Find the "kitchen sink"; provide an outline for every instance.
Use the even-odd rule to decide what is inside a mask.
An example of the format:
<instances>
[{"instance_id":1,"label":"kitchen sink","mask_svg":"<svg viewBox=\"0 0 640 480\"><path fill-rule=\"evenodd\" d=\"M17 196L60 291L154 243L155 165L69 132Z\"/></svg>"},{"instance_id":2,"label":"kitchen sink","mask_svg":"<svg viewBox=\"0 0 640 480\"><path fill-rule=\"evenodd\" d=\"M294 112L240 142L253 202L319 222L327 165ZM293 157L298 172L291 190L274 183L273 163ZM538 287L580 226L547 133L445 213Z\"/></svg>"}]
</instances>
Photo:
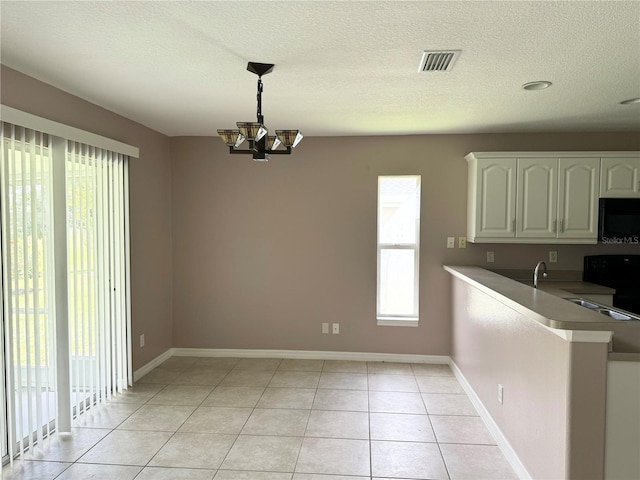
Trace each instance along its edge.
<instances>
[{"instance_id":1,"label":"kitchen sink","mask_svg":"<svg viewBox=\"0 0 640 480\"><path fill-rule=\"evenodd\" d=\"M571 302L589 309L595 309L602 308L601 306L590 301L585 300L580 298L570 298L566 300L572 301Z\"/></svg>"},{"instance_id":2,"label":"kitchen sink","mask_svg":"<svg viewBox=\"0 0 640 480\"><path fill-rule=\"evenodd\" d=\"M619 312L604 308L605 309L598 309L597 311L614 319L619 320L625 321L632 320L632 317L628 315ZM635 320L640 320L640 319L635 318Z\"/></svg>"},{"instance_id":3,"label":"kitchen sink","mask_svg":"<svg viewBox=\"0 0 640 480\"><path fill-rule=\"evenodd\" d=\"M608 306L580 298L567 298L567 300L575 304L589 309L607 316L613 319L623 321L640 321L640 317L639 317L628 312L620 311Z\"/></svg>"}]
</instances>

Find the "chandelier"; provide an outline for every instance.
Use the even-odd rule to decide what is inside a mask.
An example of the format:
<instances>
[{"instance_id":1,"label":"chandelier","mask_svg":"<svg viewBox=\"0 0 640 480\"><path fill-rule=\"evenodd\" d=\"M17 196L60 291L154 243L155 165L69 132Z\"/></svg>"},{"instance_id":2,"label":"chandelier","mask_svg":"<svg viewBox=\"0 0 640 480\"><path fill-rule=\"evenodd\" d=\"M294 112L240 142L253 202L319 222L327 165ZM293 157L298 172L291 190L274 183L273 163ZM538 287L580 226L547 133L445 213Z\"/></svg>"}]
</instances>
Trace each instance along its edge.
<instances>
[{"instance_id":1,"label":"chandelier","mask_svg":"<svg viewBox=\"0 0 640 480\"><path fill-rule=\"evenodd\" d=\"M291 154L293 148L302 140L303 136L298 130L276 130L274 135L269 135L264 123L264 118L262 114L262 93L263 89L262 76L273 71L274 64L268 64L249 62L246 70L258 75L257 94L257 122L236 122L238 129L217 129L218 133L228 147L231 154L252 154L254 161L268 161L271 155L282 154ZM249 148L242 149L238 148L247 139ZM281 145L285 149L278 149Z\"/></svg>"}]
</instances>

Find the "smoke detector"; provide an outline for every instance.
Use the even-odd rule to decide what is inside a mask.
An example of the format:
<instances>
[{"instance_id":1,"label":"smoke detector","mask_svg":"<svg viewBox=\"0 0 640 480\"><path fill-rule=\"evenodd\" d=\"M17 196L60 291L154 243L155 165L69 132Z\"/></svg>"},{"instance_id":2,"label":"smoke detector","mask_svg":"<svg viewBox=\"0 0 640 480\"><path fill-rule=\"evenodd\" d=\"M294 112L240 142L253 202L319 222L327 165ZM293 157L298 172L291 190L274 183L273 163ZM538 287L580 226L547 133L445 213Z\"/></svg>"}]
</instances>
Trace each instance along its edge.
<instances>
[{"instance_id":1,"label":"smoke detector","mask_svg":"<svg viewBox=\"0 0 640 480\"><path fill-rule=\"evenodd\" d=\"M424 51L419 66L419 72L449 71L451 70L461 51L462 50L446 50L442 51Z\"/></svg>"}]
</instances>

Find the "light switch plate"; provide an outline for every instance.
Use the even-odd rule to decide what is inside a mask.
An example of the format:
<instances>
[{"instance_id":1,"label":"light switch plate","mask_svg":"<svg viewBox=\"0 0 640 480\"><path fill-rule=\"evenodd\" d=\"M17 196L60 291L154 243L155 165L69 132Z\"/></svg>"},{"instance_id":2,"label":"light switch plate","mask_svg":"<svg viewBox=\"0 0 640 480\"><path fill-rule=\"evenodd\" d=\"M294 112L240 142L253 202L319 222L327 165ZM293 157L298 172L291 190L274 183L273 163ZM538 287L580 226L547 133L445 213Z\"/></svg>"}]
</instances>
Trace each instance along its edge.
<instances>
[{"instance_id":1,"label":"light switch plate","mask_svg":"<svg viewBox=\"0 0 640 480\"><path fill-rule=\"evenodd\" d=\"M452 249L455 248L455 237L447 237L447 247L448 249Z\"/></svg>"},{"instance_id":2,"label":"light switch plate","mask_svg":"<svg viewBox=\"0 0 640 480\"><path fill-rule=\"evenodd\" d=\"M489 263L493 263L495 260L495 255L493 251L488 251L486 255L487 262Z\"/></svg>"},{"instance_id":3,"label":"light switch plate","mask_svg":"<svg viewBox=\"0 0 640 480\"><path fill-rule=\"evenodd\" d=\"M329 323L322 323L322 334L328 334L329 332Z\"/></svg>"},{"instance_id":4,"label":"light switch plate","mask_svg":"<svg viewBox=\"0 0 640 480\"><path fill-rule=\"evenodd\" d=\"M340 323L333 323L332 326L332 334L338 334L340 333L339 324Z\"/></svg>"},{"instance_id":5,"label":"light switch plate","mask_svg":"<svg viewBox=\"0 0 640 480\"><path fill-rule=\"evenodd\" d=\"M549 251L549 262L552 263L556 263L557 261L557 251Z\"/></svg>"}]
</instances>

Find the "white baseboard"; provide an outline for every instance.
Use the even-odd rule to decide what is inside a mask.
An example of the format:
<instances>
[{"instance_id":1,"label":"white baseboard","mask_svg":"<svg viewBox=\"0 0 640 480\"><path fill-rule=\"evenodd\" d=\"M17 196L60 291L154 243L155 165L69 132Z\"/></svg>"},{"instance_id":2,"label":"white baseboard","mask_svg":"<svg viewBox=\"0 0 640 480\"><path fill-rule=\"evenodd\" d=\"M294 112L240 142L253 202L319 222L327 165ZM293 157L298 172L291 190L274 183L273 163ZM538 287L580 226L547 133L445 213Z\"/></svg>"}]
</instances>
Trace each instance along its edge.
<instances>
[{"instance_id":1,"label":"white baseboard","mask_svg":"<svg viewBox=\"0 0 640 480\"><path fill-rule=\"evenodd\" d=\"M398 362L405 363L449 364L449 357L445 355L394 354L366 352L309 351L297 350L229 349L203 349L181 348L171 348L172 356L217 357L258 358L316 359L321 360L344 360Z\"/></svg>"},{"instance_id":2,"label":"white baseboard","mask_svg":"<svg viewBox=\"0 0 640 480\"><path fill-rule=\"evenodd\" d=\"M172 356L217 357L256 358L276 358L301 359L336 360L374 361L408 363L439 364L449 364L450 358L445 355L392 354L384 353L362 352L307 351L296 350L228 349L171 348L160 355L139 369L133 372L133 382L137 381Z\"/></svg>"},{"instance_id":3,"label":"white baseboard","mask_svg":"<svg viewBox=\"0 0 640 480\"><path fill-rule=\"evenodd\" d=\"M169 349L163 353L137 370L133 371L133 379L134 383L172 356L172 349Z\"/></svg>"},{"instance_id":4,"label":"white baseboard","mask_svg":"<svg viewBox=\"0 0 640 480\"><path fill-rule=\"evenodd\" d=\"M133 381L136 382L162 363L172 357L225 357L248 358L292 358L304 360L354 360L362 362L388 362L411 363L427 363L443 365L449 365L449 357L445 355L417 355L401 353L346 352L335 352L308 350L266 350L222 348L171 348L142 367L133 372Z\"/></svg>"},{"instance_id":5,"label":"white baseboard","mask_svg":"<svg viewBox=\"0 0 640 480\"><path fill-rule=\"evenodd\" d=\"M449 364L454 374L486 425L490 432L493 436L501 450L519 478L523 480L531 480L532 478L522 463L511 445L482 403L480 399L464 376L458 367L451 358Z\"/></svg>"}]
</instances>

